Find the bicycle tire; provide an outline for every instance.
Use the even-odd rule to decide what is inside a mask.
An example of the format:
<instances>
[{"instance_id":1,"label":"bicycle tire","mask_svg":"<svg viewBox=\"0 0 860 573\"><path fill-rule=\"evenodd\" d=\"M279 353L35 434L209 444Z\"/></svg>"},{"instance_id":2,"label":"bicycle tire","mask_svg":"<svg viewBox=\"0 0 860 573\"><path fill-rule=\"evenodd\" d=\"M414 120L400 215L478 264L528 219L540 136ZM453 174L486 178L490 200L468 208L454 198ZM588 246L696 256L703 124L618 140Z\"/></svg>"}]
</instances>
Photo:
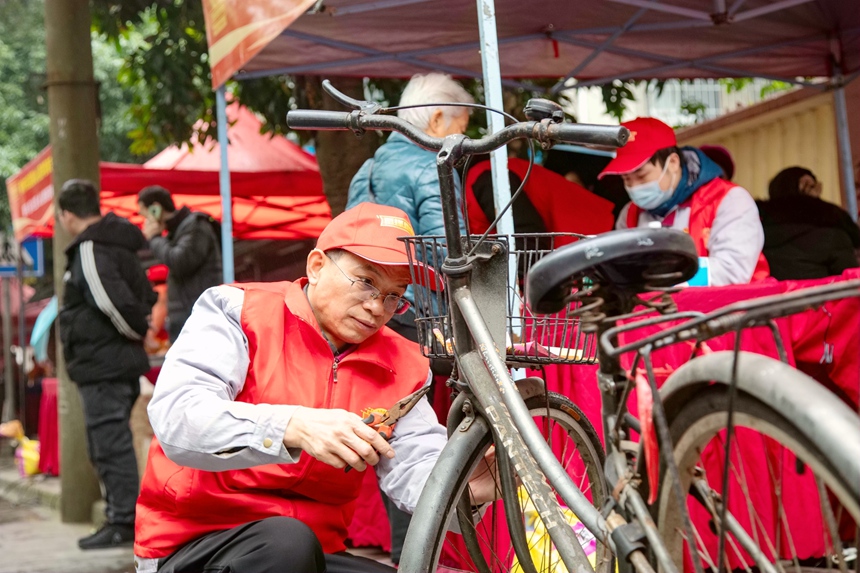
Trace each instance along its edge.
<instances>
[{"instance_id":1,"label":"bicycle tire","mask_svg":"<svg viewBox=\"0 0 860 573\"><path fill-rule=\"evenodd\" d=\"M537 537L532 528L524 525L524 504L513 505L509 496L490 505L479 520L473 519L466 483L493 441L488 426L478 417L472 425L480 424L482 428L480 437L471 436L469 447L462 451L458 474L449 478L445 494L437 501L442 515L440 523L448 524L458 520L462 534L446 533L447 527L440 527L431 532L429 538L416 539L408 535L403 556L416 551L415 542L431 548L431 561L422 565L429 570L436 571L442 555L442 566L459 570L488 572L511 571L515 556L512 543L506 541L512 534L528 536L521 542L533 545ZM598 506L606 499L607 493L602 473L604 453L595 429L580 410L566 397L553 393L547 393L527 398L526 405L537 420L545 422L542 431L552 439L563 464L567 463L575 473L580 466L584 471L576 477ZM612 570L612 560L608 548L596 541L597 571L608 572ZM556 563L527 561L512 570L527 573L534 571L552 571L554 566L560 566L556 557ZM509 508L519 507L518 518L508 522L509 515L504 509L506 501ZM543 554L551 555L548 536L541 536L539 541L547 543ZM526 507L530 521L535 523L538 518L536 511ZM412 567L407 563L401 562L401 569L408 571ZM560 447L558 441L564 437L570 441Z\"/></svg>"},{"instance_id":2,"label":"bicycle tire","mask_svg":"<svg viewBox=\"0 0 860 573\"><path fill-rule=\"evenodd\" d=\"M725 534L725 554L732 569L745 568L782 570L781 562L790 561L797 567L827 564L832 567L842 556L843 543L856 544L856 526L860 521L860 503L856 491L857 484L847 479L843 468L852 463L840 456L854 455L845 448L835 448L825 434L798 426L794 413L804 408L804 404L790 402L804 392L785 392L775 407L741 387L746 383L739 382L734 401L733 416L734 432L730 450L729 495L727 523L733 519L735 530ZM686 388L698 388L681 406L668 414L674 453L693 526L700 562L706 569L717 564L719 511L707 510L703 499L718 499L717 509L723 498L711 498L702 492L723 492L722 471L706 471L724 466L725 430L728 418L729 393L723 376L718 375L716 385L705 376L700 384L691 383ZM662 467L658 497L653 509L659 533L679 570L692 564L686 546L677 496L673 493L670 475ZM757 367L773 368L782 375L781 383L790 388L806 387L820 394L817 382L799 372L765 357L755 357ZM860 444L860 424L839 428L845 444ZM738 365L738 381L756 377L751 362ZM850 422L852 411L839 401L828 404L832 408L845 407L841 415ZM743 546L744 542L762 551L759 564ZM816 485L817 501L810 500L812 481ZM820 510L817 517L814 511L816 504ZM776 508L763 503L768 499Z\"/></svg>"}]
</instances>

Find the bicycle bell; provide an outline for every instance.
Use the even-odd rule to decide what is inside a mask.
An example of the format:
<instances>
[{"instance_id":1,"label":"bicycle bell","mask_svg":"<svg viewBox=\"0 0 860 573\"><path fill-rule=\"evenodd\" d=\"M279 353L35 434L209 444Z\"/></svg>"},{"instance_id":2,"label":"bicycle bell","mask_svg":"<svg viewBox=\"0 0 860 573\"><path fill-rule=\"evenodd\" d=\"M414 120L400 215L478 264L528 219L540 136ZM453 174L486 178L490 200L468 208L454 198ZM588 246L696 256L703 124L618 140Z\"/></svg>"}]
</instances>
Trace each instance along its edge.
<instances>
[{"instance_id":1,"label":"bicycle bell","mask_svg":"<svg viewBox=\"0 0 860 573\"><path fill-rule=\"evenodd\" d=\"M532 121L541 121L545 119L549 119L554 123L563 123L565 115L563 109L559 104L550 100L541 98L531 98L527 103L523 110L526 117Z\"/></svg>"}]
</instances>

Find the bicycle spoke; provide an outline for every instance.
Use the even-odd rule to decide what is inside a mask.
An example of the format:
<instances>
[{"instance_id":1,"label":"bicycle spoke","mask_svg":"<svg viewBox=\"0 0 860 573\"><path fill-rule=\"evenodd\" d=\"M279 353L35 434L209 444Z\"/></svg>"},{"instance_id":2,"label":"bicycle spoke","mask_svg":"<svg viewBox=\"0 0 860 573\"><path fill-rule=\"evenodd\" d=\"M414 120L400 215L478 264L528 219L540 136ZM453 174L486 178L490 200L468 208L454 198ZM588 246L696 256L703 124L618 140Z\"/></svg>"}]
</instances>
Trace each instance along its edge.
<instances>
[{"instance_id":1,"label":"bicycle spoke","mask_svg":"<svg viewBox=\"0 0 860 573\"><path fill-rule=\"evenodd\" d=\"M807 443L791 441L794 435L783 429L791 423L780 418L759 402L742 399L742 408L736 414L737 426L730 447L726 447L722 407L726 401L715 389L699 403L693 404L674 420L673 433L678 435L677 461L684 487L692 493L686 503L694 519L694 533L700 562L708 568L723 560L732 570L785 572L787 562L794 566L788 570L801 571L808 567L827 567L848 573L851 564L842 560L845 543L854 543L853 519L843 509L851 506L850 498L836 497L843 490L834 474L820 461L823 457L809 452ZM664 522L663 535L677 564L684 550L679 548L680 526L671 498L667 492L658 499L658 524ZM705 468L728 476L728 481L712 476L720 490L710 487ZM730 506L725 509L725 524L719 519L726 492L731 493ZM720 534L724 535L724 553L718 557L716 551ZM849 530L851 537L846 541L844 536Z\"/></svg>"},{"instance_id":2,"label":"bicycle spoke","mask_svg":"<svg viewBox=\"0 0 860 573\"><path fill-rule=\"evenodd\" d=\"M693 525L693 532L696 537L696 551L712 571L716 571L718 570L716 565L709 555L704 542L697 528ZM684 535L682 530L679 534ZM688 539L686 543L690 543Z\"/></svg>"},{"instance_id":3,"label":"bicycle spoke","mask_svg":"<svg viewBox=\"0 0 860 573\"><path fill-rule=\"evenodd\" d=\"M824 530L825 542L832 550L834 556L843 556L843 548L839 536L837 523L831 507L829 501L825 486L821 479L816 477L816 486L818 490L820 503L827 528ZM837 564L842 573L848 573L843 559L839 559ZM832 559L828 561L828 568L832 563ZM829 540L827 538L829 533Z\"/></svg>"},{"instance_id":4,"label":"bicycle spoke","mask_svg":"<svg viewBox=\"0 0 860 573\"><path fill-rule=\"evenodd\" d=\"M449 535L444 546L450 548L444 553L457 563L457 567L475 571L498 573L514 571L520 573L563 572L563 565L540 517L524 488L511 481L511 485L506 485L505 471L501 466L494 478L497 491L513 490L514 504L508 505L512 515L507 515L505 502L499 500L488 506L481 520L473 520L470 512L465 525L461 524L464 536ZM558 401L565 399L553 395L553 399L529 408L535 422L569 474L574 483L578 483L583 491L594 492L593 476L600 476L601 460L593 460L591 456L602 454L595 436L590 438L580 433L578 418L559 408ZM600 553L600 571L607 573L612 560L604 553ZM514 536L524 542L518 557L513 543ZM483 452L475 452L475 459L480 460ZM597 499L602 500L605 494L597 493ZM581 448L587 445L586 452L585 456ZM601 484L597 492L604 491ZM444 567L452 568L446 561Z\"/></svg>"}]
</instances>

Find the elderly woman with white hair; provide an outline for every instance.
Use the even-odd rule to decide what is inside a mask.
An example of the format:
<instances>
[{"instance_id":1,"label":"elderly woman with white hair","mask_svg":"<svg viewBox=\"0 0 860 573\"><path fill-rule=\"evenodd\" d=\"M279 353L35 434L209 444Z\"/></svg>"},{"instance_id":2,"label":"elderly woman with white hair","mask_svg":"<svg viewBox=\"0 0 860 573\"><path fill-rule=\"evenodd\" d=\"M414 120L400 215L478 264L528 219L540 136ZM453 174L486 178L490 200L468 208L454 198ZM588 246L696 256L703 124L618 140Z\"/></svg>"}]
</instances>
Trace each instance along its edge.
<instances>
[{"instance_id":1,"label":"elderly woman with white hair","mask_svg":"<svg viewBox=\"0 0 860 573\"><path fill-rule=\"evenodd\" d=\"M416 235L444 235L444 228L435 153L422 148L401 134L394 132L372 157L365 162L354 177L349 188L347 209L366 201L397 207L407 213ZM402 93L399 106L414 106L444 103L473 103L474 99L461 85L446 74L430 73L412 77ZM466 107L431 105L398 110L398 115L431 136L438 137L463 133L468 125L470 108ZM411 311L397 316L388 326L407 338L417 342L417 335L414 322L415 314ZM414 304L411 287L404 296ZM459 198L460 182L455 172L455 185ZM464 223L460 220L461 231L465 232Z\"/></svg>"},{"instance_id":2,"label":"elderly woman with white hair","mask_svg":"<svg viewBox=\"0 0 860 573\"><path fill-rule=\"evenodd\" d=\"M347 209L367 201L400 208L408 215L416 235L445 235L435 152L420 147L401 134L394 132L372 157L366 161L354 177L349 188ZM447 75L439 73L412 76L401 96L399 106L423 106L399 110L398 115L431 136L440 137L463 133L468 126L470 107L422 105L444 103L473 103L474 99L460 84ZM392 503L384 499L391 524L392 549L391 556L393 563L398 564L410 516L396 508ZM387 326L411 341L418 342L414 313L411 308L406 313L394 316ZM411 285L404 295L414 305L414 297ZM455 186L459 199L460 181L455 172ZM465 225L460 220L461 231L465 233Z\"/></svg>"}]
</instances>

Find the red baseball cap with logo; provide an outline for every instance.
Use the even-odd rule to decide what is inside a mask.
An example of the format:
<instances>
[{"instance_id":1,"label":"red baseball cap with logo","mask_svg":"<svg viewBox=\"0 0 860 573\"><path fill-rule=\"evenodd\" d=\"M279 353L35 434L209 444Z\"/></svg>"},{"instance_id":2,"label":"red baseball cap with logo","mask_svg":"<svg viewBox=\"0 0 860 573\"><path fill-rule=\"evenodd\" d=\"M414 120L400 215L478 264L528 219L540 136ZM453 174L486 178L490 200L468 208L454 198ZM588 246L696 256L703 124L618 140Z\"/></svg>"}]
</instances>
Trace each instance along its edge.
<instances>
[{"instance_id":1,"label":"red baseball cap with logo","mask_svg":"<svg viewBox=\"0 0 860 573\"><path fill-rule=\"evenodd\" d=\"M606 175L621 175L635 171L641 167L660 149L676 146L677 142L674 131L670 126L655 118L643 117L620 124L630 130L630 136L626 145L618 149L615 158L611 160L598 176L598 180Z\"/></svg>"},{"instance_id":2,"label":"red baseball cap with logo","mask_svg":"<svg viewBox=\"0 0 860 573\"><path fill-rule=\"evenodd\" d=\"M415 235L414 230L406 213L399 208L367 202L363 202L335 217L326 227L319 236L316 247L321 250L342 249L373 263L381 265L394 265L408 267L410 258L407 252L407 244L397 238ZM415 263L411 273L414 282L434 290L441 286L432 267L416 261L414 248L410 256Z\"/></svg>"}]
</instances>

